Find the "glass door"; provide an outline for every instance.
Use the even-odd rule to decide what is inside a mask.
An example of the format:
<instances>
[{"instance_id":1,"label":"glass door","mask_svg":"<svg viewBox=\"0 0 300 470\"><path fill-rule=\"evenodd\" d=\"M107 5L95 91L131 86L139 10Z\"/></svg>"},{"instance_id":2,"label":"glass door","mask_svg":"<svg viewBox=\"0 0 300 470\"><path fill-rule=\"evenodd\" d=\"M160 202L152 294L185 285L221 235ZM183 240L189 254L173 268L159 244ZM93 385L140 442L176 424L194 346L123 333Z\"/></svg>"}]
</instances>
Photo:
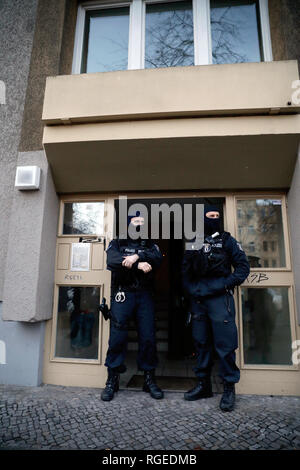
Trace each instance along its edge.
<instances>
[{"instance_id":1,"label":"glass door","mask_svg":"<svg viewBox=\"0 0 300 470\"><path fill-rule=\"evenodd\" d=\"M54 285L53 319L47 323L44 369L44 382L80 386L103 386L106 375L106 369L103 364L107 346L109 322L105 322L98 308L104 296L110 304L110 273L106 268L106 247L112 237L113 223L113 200L103 198L96 196L92 199L88 196L81 196L76 199L65 197L61 199L60 215L57 239Z\"/></svg>"},{"instance_id":2,"label":"glass door","mask_svg":"<svg viewBox=\"0 0 300 470\"><path fill-rule=\"evenodd\" d=\"M279 368L288 369L294 367L292 360L292 342L296 339L294 308L293 277L291 266L285 196L275 197L270 196L260 197L236 197L235 199L237 239L242 245L248 257L251 268L250 274L246 281L240 289L240 321L241 365L245 368Z\"/></svg>"}]
</instances>

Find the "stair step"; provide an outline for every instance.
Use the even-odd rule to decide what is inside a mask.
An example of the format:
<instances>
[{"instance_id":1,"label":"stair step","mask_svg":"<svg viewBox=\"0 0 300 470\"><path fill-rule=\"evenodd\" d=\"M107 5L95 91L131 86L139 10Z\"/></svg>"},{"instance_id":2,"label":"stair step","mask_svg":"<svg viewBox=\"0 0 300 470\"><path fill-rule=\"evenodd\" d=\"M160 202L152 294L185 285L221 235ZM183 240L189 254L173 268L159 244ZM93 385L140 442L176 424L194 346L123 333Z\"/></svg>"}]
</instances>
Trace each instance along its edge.
<instances>
[{"instance_id":1,"label":"stair step","mask_svg":"<svg viewBox=\"0 0 300 470\"><path fill-rule=\"evenodd\" d=\"M168 320L164 319L156 319L155 324L156 326L156 330L162 330L160 329L167 330L168 328ZM134 322L130 322L129 325L128 331L136 331L136 325Z\"/></svg>"},{"instance_id":2,"label":"stair step","mask_svg":"<svg viewBox=\"0 0 300 470\"><path fill-rule=\"evenodd\" d=\"M168 350L168 343L167 341L165 342L158 342L157 345L157 351L162 352L167 352ZM128 343L128 350L131 351L137 351L138 349L138 344L135 342L131 342L133 343Z\"/></svg>"},{"instance_id":3,"label":"stair step","mask_svg":"<svg viewBox=\"0 0 300 470\"><path fill-rule=\"evenodd\" d=\"M168 329L168 321L164 319L160 319L156 320L156 327L157 331L159 329Z\"/></svg>"},{"instance_id":4,"label":"stair step","mask_svg":"<svg viewBox=\"0 0 300 470\"><path fill-rule=\"evenodd\" d=\"M156 336L157 340L162 339L167 339L168 337L168 330L160 330L156 331ZM128 341L133 342L131 341L136 341L138 337L138 335L136 331L130 331L128 337Z\"/></svg>"},{"instance_id":5,"label":"stair step","mask_svg":"<svg viewBox=\"0 0 300 470\"><path fill-rule=\"evenodd\" d=\"M169 316L168 311L155 311L155 318L159 320L167 320Z\"/></svg>"}]
</instances>

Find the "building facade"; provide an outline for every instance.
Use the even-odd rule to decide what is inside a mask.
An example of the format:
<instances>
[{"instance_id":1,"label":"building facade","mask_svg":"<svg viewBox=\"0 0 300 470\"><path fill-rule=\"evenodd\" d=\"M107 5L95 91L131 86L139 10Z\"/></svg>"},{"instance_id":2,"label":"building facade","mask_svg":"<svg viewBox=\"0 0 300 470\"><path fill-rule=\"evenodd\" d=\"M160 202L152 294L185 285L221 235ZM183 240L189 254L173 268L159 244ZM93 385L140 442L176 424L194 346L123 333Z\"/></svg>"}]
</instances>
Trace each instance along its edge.
<instances>
[{"instance_id":1,"label":"building facade","mask_svg":"<svg viewBox=\"0 0 300 470\"><path fill-rule=\"evenodd\" d=\"M219 203L224 226L243 246L249 258L251 269L248 279L235 292L239 344L237 361L241 369L241 380L236 390L240 393L299 395L300 391L300 221L297 204L300 199L299 136L300 125L299 36L299 9L293 0L191 0L167 1L145 0L113 1L41 0L2 0L0 4L0 114L1 136L0 161L0 266L0 383L27 385L53 384L103 387L107 376L104 362L110 325L98 314L97 306L103 297L110 298L110 274L105 268L105 247L115 234L120 197L127 196L127 204L166 204L171 214L173 205ZM161 365L157 375L191 377L191 353L189 331L183 328L179 272L184 240L157 238L165 259L157 283L157 336ZM124 386L137 374L134 358L137 345L133 329L129 338L128 368ZM25 189L33 167L41 173L36 189ZM20 190L16 174L24 184Z\"/></svg>"}]
</instances>

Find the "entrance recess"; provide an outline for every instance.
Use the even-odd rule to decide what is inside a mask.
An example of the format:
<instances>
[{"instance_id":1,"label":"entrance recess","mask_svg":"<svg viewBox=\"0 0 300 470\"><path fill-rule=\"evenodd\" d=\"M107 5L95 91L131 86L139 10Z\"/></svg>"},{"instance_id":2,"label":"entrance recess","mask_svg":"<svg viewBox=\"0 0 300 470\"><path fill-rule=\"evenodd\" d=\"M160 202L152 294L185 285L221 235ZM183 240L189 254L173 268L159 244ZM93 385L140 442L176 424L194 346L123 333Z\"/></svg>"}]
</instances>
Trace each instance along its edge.
<instances>
[{"instance_id":1,"label":"entrance recess","mask_svg":"<svg viewBox=\"0 0 300 470\"><path fill-rule=\"evenodd\" d=\"M300 329L296 322L294 287L285 196L283 193L272 194L268 192L232 193L177 193L133 194L128 197L128 208L131 204L142 203L149 208L151 203L173 205L214 203L219 205L225 230L229 231L242 245L250 261L251 272L244 284L235 290L236 320L239 332L239 347L237 351L237 363L241 370L241 380L236 389L240 393L285 394L296 395L300 393L300 376L299 365L292 360L293 349L300 337ZM97 307L103 297L110 303L110 273L106 268L106 246L118 231L118 194L112 195L76 195L62 197L57 242L54 285L53 319L47 322L45 341L44 368L44 383L102 388L105 384L107 373L104 365L109 335L109 322L104 320ZM170 209L170 237L166 239L159 235L155 240L164 256L162 265L156 276L156 329L159 363L156 373L163 388L171 390L185 390L193 384L193 347L190 328L185 325L185 311L182 302L181 277L181 264L185 246L185 239L174 237L174 228L178 222ZM130 326L127 359L127 372L121 376L121 388L140 388L142 376L136 365L137 341L135 324L133 320ZM216 358L213 380L215 392L220 390Z\"/></svg>"},{"instance_id":2,"label":"entrance recess","mask_svg":"<svg viewBox=\"0 0 300 470\"><path fill-rule=\"evenodd\" d=\"M155 283L156 327L156 335L159 364L156 370L157 383L166 390L186 390L194 385L195 379L193 368L195 360L191 329L191 325L186 325L187 311L183 298L181 275L181 268L185 246L184 229L183 225L185 208L189 206L192 210L193 222L193 229L195 229L196 205L205 204L218 205L223 222L223 209L225 198L218 197L194 198L162 198L152 197L143 199L133 198L128 199L128 208L141 204L145 207L149 216L147 227L150 235L152 227L150 213L153 205L163 208L169 216L164 220L166 227L162 226L164 218L160 217L159 236L152 239L159 247L163 255L163 262L156 274ZM136 357L138 348L136 323L133 319L130 323L128 350L126 363L127 369L126 373L121 375L120 380L121 387L133 389L142 387L143 379L143 372L137 370ZM213 377L213 386L216 391L220 389L220 381L217 375L217 367L215 367ZM116 232L118 235L119 201L115 200L116 214Z\"/></svg>"}]
</instances>

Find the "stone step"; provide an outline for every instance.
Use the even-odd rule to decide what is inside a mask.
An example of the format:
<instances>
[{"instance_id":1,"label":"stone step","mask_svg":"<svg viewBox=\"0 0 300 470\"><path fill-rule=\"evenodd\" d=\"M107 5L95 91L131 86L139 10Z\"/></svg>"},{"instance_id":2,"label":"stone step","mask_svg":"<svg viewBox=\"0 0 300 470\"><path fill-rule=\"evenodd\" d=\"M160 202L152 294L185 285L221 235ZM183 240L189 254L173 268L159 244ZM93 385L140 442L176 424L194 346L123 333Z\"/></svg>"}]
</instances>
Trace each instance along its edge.
<instances>
[{"instance_id":1,"label":"stone step","mask_svg":"<svg viewBox=\"0 0 300 470\"><path fill-rule=\"evenodd\" d=\"M155 323L156 325L156 330L162 329L167 330L168 330L168 320L162 319L158 319L158 321L157 319Z\"/></svg>"},{"instance_id":2,"label":"stone step","mask_svg":"<svg viewBox=\"0 0 300 470\"><path fill-rule=\"evenodd\" d=\"M169 315L168 311L166 310L164 310L158 311L156 309L155 314L155 318L158 319L163 319L167 320Z\"/></svg>"},{"instance_id":3,"label":"stone step","mask_svg":"<svg viewBox=\"0 0 300 470\"><path fill-rule=\"evenodd\" d=\"M159 341L157 344L157 351L162 352L167 352L168 350L168 344L167 340L166 342ZM136 351L138 350L138 346L137 342L129 342L128 345L128 350L131 351Z\"/></svg>"},{"instance_id":4,"label":"stone step","mask_svg":"<svg viewBox=\"0 0 300 470\"><path fill-rule=\"evenodd\" d=\"M159 340L161 339L166 340L168 337L168 330L162 330L162 329L156 331L156 339ZM137 337L138 337L137 331L132 331L129 331L128 337L128 341L131 342L137 341Z\"/></svg>"},{"instance_id":5,"label":"stone step","mask_svg":"<svg viewBox=\"0 0 300 470\"><path fill-rule=\"evenodd\" d=\"M168 321L164 319L159 319L155 321L156 329L156 331L161 330L168 330ZM131 322L130 321L128 331L136 331L136 327L135 323Z\"/></svg>"}]
</instances>

